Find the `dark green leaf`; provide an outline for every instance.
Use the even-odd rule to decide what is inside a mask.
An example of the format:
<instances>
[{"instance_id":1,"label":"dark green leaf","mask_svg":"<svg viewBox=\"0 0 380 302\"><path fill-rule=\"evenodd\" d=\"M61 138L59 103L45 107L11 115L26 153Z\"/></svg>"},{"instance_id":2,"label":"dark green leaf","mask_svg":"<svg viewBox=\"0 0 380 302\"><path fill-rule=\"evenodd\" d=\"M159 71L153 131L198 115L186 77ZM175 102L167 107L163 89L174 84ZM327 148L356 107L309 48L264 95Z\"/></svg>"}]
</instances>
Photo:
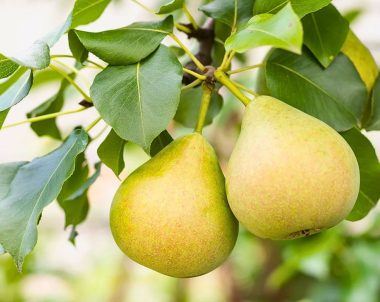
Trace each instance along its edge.
<instances>
[{"instance_id":1,"label":"dark green leaf","mask_svg":"<svg viewBox=\"0 0 380 302\"><path fill-rule=\"evenodd\" d=\"M62 145L57 149L45 156L35 159L31 162L24 165L20 168L11 183L9 191L6 197L0 200L0 242L6 251L12 255L16 262L18 268L21 270L25 256L29 254L37 242L37 223L44 207L51 203L58 195L66 179L70 177L74 170L74 166L76 157L85 150L88 140L88 135L81 129L76 129Z\"/></svg>"},{"instance_id":2,"label":"dark green leaf","mask_svg":"<svg viewBox=\"0 0 380 302\"><path fill-rule=\"evenodd\" d=\"M235 34L231 35L226 41L226 47L227 51L245 52L249 49L261 46L271 46L288 50L297 53L301 53L303 34L302 25L298 17L294 12L290 4L288 4L275 15L268 14L256 15L239 31Z\"/></svg>"},{"instance_id":3,"label":"dark green leaf","mask_svg":"<svg viewBox=\"0 0 380 302\"><path fill-rule=\"evenodd\" d=\"M349 129L358 124L363 115L368 99L367 89L352 63L346 56L340 54L326 70L306 51L301 55L297 55L281 50L274 50L267 61L266 68L266 80L269 90L273 96L319 119L327 123L338 131L344 131Z\"/></svg>"},{"instance_id":4,"label":"dark green leaf","mask_svg":"<svg viewBox=\"0 0 380 302\"><path fill-rule=\"evenodd\" d=\"M13 74L17 69L19 65L12 61L8 58L1 54L0 55L0 79L6 78L7 77Z\"/></svg>"},{"instance_id":5,"label":"dark green leaf","mask_svg":"<svg viewBox=\"0 0 380 302\"><path fill-rule=\"evenodd\" d=\"M59 91L53 96L43 103L28 113L27 112L27 117L30 118L36 117L47 114L52 113L58 112L62 109L64 102L64 94L66 87L67 89L68 84L67 80L63 80L60 87ZM56 139L61 140L61 134L57 126L56 122L56 118L43 121L31 123L31 127L35 133L39 136L49 136Z\"/></svg>"},{"instance_id":6,"label":"dark green leaf","mask_svg":"<svg viewBox=\"0 0 380 302\"><path fill-rule=\"evenodd\" d=\"M345 140L349 143L355 154L359 164L360 172L360 192L354 208L347 219L355 221L364 218L376 204L380 197L380 164L376 154L376 152L370 141L357 129L354 128L346 132L341 133Z\"/></svg>"},{"instance_id":7,"label":"dark green leaf","mask_svg":"<svg viewBox=\"0 0 380 302\"><path fill-rule=\"evenodd\" d=\"M72 19L71 28L75 28L81 25L85 25L90 23L98 19L102 14L108 5L112 0L76 0L72 14Z\"/></svg>"},{"instance_id":8,"label":"dark green leaf","mask_svg":"<svg viewBox=\"0 0 380 302\"><path fill-rule=\"evenodd\" d=\"M88 51L94 54L102 60L111 64L112 65L129 65L140 61L152 53L160 44L163 39L172 31L173 25L173 16L169 16L162 21L154 22L142 22L134 23L126 27L118 29L95 33L74 30L80 41Z\"/></svg>"},{"instance_id":9,"label":"dark green leaf","mask_svg":"<svg viewBox=\"0 0 380 302\"><path fill-rule=\"evenodd\" d=\"M254 6L254 14L275 13L285 6L286 4L291 3L294 10L297 14L301 18L308 14L319 10L331 3L331 0L256 0Z\"/></svg>"},{"instance_id":10,"label":"dark green leaf","mask_svg":"<svg viewBox=\"0 0 380 302\"><path fill-rule=\"evenodd\" d=\"M150 150L150 156L153 157L157 154L168 145L173 141L173 139L166 129L158 136L158 137L154 139L151 145Z\"/></svg>"},{"instance_id":11,"label":"dark green leaf","mask_svg":"<svg viewBox=\"0 0 380 302\"><path fill-rule=\"evenodd\" d=\"M125 66L108 67L97 76L91 88L91 95L94 101L94 104L105 121L112 126L116 133L122 138L137 143L147 151L154 138L163 131L174 116L178 106L182 79L183 74L182 67L175 55L166 47L162 45L159 49L146 59L136 64Z\"/></svg>"},{"instance_id":12,"label":"dark green leaf","mask_svg":"<svg viewBox=\"0 0 380 302\"><path fill-rule=\"evenodd\" d=\"M88 52L86 48L83 45L78 38L76 34L73 30L70 30L68 33L68 37L69 47L74 57L78 62L82 63L87 60L88 56Z\"/></svg>"},{"instance_id":13,"label":"dark green leaf","mask_svg":"<svg viewBox=\"0 0 380 302\"><path fill-rule=\"evenodd\" d=\"M1 129L4 123L6 118L9 111L10 110L6 110L4 111L0 111L0 129Z\"/></svg>"},{"instance_id":14,"label":"dark green leaf","mask_svg":"<svg viewBox=\"0 0 380 302\"><path fill-rule=\"evenodd\" d=\"M112 129L106 138L99 147L97 152L100 160L114 172L118 177L123 170L125 166L124 159L124 148L127 141L121 138Z\"/></svg>"},{"instance_id":15,"label":"dark green leaf","mask_svg":"<svg viewBox=\"0 0 380 302\"><path fill-rule=\"evenodd\" d=\"M34 69L43 69L49 66L50 62L50 49L46 42L42 41L35 41L29 48L20 53L10 57L12 61L22 66Z\"/></svg>"},{"instance_id":16,"label":"dark green leaf","mask_svg":"<svg viewBox=\"0 0 380 302\"><path fill-rule=\"evenodd\" d=\"M344 19L336 8L332 5L329 5L318 11L305 16L302 21L305 32L304 39L305 44L317 58L324 67L328 67L338 54L342 47L346 39L349 29L349 25L346 19Z\"/></svg>"},{"instance_id":17,"label":"dark green leaf","mask_svg":"<svg viewBox=\"0 0 380 302\"><path fill-rule=\"evenodd\" d=\"M178 122L187 127L191 128L195 128L199 114L203 90L201 86L193 89L184 90L181 94L180 102L174 119ZM223 99L217 92L213 92L212 96L207 114L205 121L205 125L211 124L214 117L219 113L221 109L223 104Z\"/></svg>"},{"instance_id":18,"label":"dark green leaf","mask_svg":"<svg viewBox=\"0 0 380 302\"><path fill-rule=\"evenodd\" d=\"M171 13L176 10L181 9L183 6L184 0L172 0L172 1L160 7L158 14L167 14Z\"/></svg>"},{"instance_id":19,"label":"dark green leaf","mask_svg":"<svg viewBox=\"0 0 380 302\"><path fill-rule=\"evenodd\" d=\"M372 107L370 120L366 126L365 128L370 131L376 130L380 130L380 76L379 76L376 81L373 90L371 99L371 103Z\"/></svg>"},{"instance_id":20,"label":"dark green leaf","mask_svg":"<svg viewBox=\"0 0 380 302\"><path fill-rule=\"evenodd\" d=\"M232 26L234 18L235 6L235 1L231 0L214 0L209 3L202 6L199 9L208 16L213 18L226 24ZM238 0L238 9L237 13L238 17L238 24L242 23L242 22L246 21L252 17L253 5L254 1L250 0Z\"/></svg>"},{"instance_id":21,"label":"dark green leaf","mask_svg":"<svg viewBox=\"0 0 380 302\"><path fill-rule=\"evenodd\" d=\"M33 82L33 75L31 70L21 67L11 76L4 82L0 84L0 111L3 111L15 105L28 95Z\"/></svg>"}]
</instances>

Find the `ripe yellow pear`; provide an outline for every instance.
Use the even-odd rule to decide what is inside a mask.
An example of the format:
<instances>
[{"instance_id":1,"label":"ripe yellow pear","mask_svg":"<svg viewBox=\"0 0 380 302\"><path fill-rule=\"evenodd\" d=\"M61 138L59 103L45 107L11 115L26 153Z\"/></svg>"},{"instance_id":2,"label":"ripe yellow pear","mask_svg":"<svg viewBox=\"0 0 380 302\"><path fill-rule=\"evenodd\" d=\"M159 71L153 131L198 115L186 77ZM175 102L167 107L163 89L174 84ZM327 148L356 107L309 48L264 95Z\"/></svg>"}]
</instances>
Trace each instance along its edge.
<instances>
[{"instance_id":1,"label":"ripe yellow pear","mask_svg":"<svg viewBox=\"0 0 380 302\"><path fill-rule=\"evenodd\" d=\"M373 87L377 77L379 73L377 65L375 60L369 50L350 29L345 42L341 50L351 61L354 65L363 81L365 83L368 90L371 91Z\"/></svg>"},{"instance_id":2,"label":"ripe yellow pear","mask_svg":"<svg viewBox=\"0 0 380 302\"><path fill-rule=\"evenodd\" d=\"M191 277L208 273L225 261L235 245L238 229L238 223L230 209L226 198L224 177L220 169L216 155L213 149L200 134L194 133L176 140L154 157L135 171L126 179L117 192L112 205L110 217L111 229L116 242L123 252L133 260L147 267L169 276L178 277Z\"/></svg>"},{"instance_id":3,"label":"ripe yellow pear","mask_svg":"<svg viewBox=\"0 0 380 302\"><path fill-rule=\"evenodd\" d=\"M358 165L355 155L344 139L334 130L324 123L272 97L260 96L248 105L243 119L241 133L230 159L226 179L226 187L229 204L235 216L249 231L262 238L279 239L291 239L309 235L334 226L346 217L351 211L358 196L360 179Z\"/></svg>"}]
</instances>

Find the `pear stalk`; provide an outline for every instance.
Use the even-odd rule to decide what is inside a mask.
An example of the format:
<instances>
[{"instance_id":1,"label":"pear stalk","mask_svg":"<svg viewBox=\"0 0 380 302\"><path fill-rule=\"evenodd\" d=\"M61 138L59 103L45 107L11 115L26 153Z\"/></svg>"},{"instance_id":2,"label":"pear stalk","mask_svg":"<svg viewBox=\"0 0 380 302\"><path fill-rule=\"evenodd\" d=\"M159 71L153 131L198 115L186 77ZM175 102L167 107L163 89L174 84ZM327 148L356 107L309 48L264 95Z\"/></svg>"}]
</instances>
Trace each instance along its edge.
<instances>
[{"instance_id":1,"label":"pear stalk","mask_svg":"<svg viewBox=\"0 0 380 302\"><path fill-rule=\"evenodd\" d=\"M202 134L202 132L207 114L209 107L210 102L213 89L210 84L205 83L202 85L203 91L199 116L195 130L195 132Z\"/></svg>"}]
</instances>

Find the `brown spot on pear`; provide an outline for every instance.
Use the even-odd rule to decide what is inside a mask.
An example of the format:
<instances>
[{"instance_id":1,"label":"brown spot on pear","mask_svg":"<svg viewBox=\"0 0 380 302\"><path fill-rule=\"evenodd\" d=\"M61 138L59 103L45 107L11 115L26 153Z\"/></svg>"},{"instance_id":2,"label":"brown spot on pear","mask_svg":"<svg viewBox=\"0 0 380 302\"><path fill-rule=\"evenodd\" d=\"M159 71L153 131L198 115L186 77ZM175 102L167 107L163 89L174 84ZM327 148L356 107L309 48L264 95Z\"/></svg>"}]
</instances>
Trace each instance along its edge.
<instances>
[{"instance_id":1,"label":"brown spot on pear","mask_svg":"<svg viewBox=\"0 0 380 302\"><path fill-rule=\"evenodd\" d=\"M226 179L226 187L229 204L235 216L248 230L259 237L274 239L291 239L307 236L336 225L350 213L358 196L360 179L357 160L349 145L336 131L323 122L296 109L272 97L260 96L247 106L243 119L241 132L230 159Z\"/></svg>"},{"instance_id":2,"label":"brown spot on pear","mask_svg":"<svg viewBox=\"0 0 380 302\"><path fill-rule=\"evenodd\" d=\"M116 242L123 252L133 260L147 267L169 276L178 277L191 277L208 273L223 263L233 249L237 238L238 224L230 209L226 198L224 177L219 166L215 151L200 134L193 133L176 140L154 157L135 171L126 179L117 192L113 202L110 215L111 229Z\"/></svg>"}]
</instances>

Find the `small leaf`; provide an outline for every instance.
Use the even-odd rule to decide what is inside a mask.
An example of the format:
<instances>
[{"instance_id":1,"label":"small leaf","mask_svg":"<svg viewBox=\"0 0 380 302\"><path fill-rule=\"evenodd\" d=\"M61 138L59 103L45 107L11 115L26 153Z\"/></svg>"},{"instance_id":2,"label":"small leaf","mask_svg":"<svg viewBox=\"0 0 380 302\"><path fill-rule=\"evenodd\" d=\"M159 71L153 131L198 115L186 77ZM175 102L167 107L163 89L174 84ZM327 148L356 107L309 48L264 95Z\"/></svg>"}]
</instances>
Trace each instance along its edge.
<instances>
[{"instance_id":1,"label":"small leaf","mask_svg":"<svg viewBox=\"0 0 380 302\"><path fill-rule=\"evenodd\" d=\"M208 16L225 24L232 26L234 18L235 9L235 0L214 0L209 3L204 5L198 9ZM238 24L239 24L251 18L253 9L253 2L255 1L249 0L237 0L238 5L237 12L238 20Z\"/></svg>"},{"instance_id":2,"label":"small leaf","mask_svg":"<svg viewBox=\"0 0 380 302\"><path fill-rule=\"evenodd\" d=\"M158 50L146 59L136 64L125 66L120 66L108 67L103 71L97 75L91 89L91 95L94 101L94 104L104 120L110 125L121 138L137 143L146 150L150 147L151 143L167 126L170 121L174 116L178 106L182 79L183 74L182 67L175 55L165 46L161 45Z\"/></svg>"},{"instance_id":3,"label":"small leaf","mask_svg":"<svg viewBox=\"0 0 380 302\"><path fill-rule=\"evenodd\" d=\"M267 61L265 69L266 75L266 81L271 95L325 122L334 128L338 131L345 131L357 125L363 116L368 100L368 93L364 84L350 60L341 53L326 70L306 51L301 55L297 55L278 49L272 52Z\"/></svg>"},{"instance_id":4,"label":"small leaf","mask_svg":"<svg viewBox=\"0 0 380 302\"><path fill-rule=\"evenodd\" d=\"M16 175L10 185L9 192L6 197L0 200L0 243L9 254L15 259L18 269L21 270L25 256L29 254L37 242L37 223L44 207L51 203L58 195L64 182L73 174L76 157L85 150L88 142L88 135L81 129L76 129L62 145L57 149L45 156L35 159L31 162L24 165L18 170Z\"/></svg>"},{"instance_id":5,"label":"small leaf","mask_svg":"<svg viewBox=\"0 0 380 302\"><path fill-rule=\"evenodd\" d=\"M111 1L112 0L76 0L72 14L72 19L71 28L75 28L81 25L85 25L90 23L98 19L102 14Z\"/></svg>"},{"instance_id":6,"label":"small leaf","mask_svg":"<svg viewBox=\"0 0 380 302\"><path fill-rule=\"evenodd\" d=\"M0 55L0 79L6 78L7 77L11 75L16 71L19 66L19 65L12 61L8 58L1 54Z\"/></svg>"},{"instance_id":7,"label":"small leaf","mask_svg":"<svg viewBox=\"0 0 380 302\"><path fill-rule=\"evenodd\" d=\"M356 127L350 130L341 134L350 145L354 152L358 161L360 170L360 192L354 208L347 219L354 221L364 218L377 203L380 197L380 164L374 148L371 143Z\"/></svg>"},{"instance_id":8,"label":"small leaf","mask_svg":"<svg viewBox=\"0 0 380 302\"><path fill-rule=\"evenodd\" d=\"M25 97L27 96L31 88L33 81L33 75L31 70L21 67L11 76L4 82L0 83L0 111L3 111L15 105L19 102Z\"/></svg>"},{"instance_id":9,"label":"small leaf","mask_svg":"<svg viewBox=\"0 0 380 302\"><path fill-rule=\"evenodd\" d=\"M169 14L177 10L182 8L184 3L184 0L172 0L172 1L160 7L159 11L156 13L161 14Z\"/></svg>"},{"instance_id":10,"label":"small leaf","mask_svg":"<svg viewBox=\"0 0 380 302\"><path fill-rule=\"evenodd\" d=\"M48 67L50 63L50 49L46 42L42 41L35 41L28 49L24 50L18 54L11 56L11 60L20 65L26 67L34 69L43 69Z\"/></svg>"},{"instance_id":11,"label":"small leaf","mask_svg":"<svg viewBox=\"0 0 380 302\"><path fill-rule=\"evenodd\" d=\"M186 127L195 128L199 114L200 106L201 104L202 92L203 94L202 87L197 87L197 88L185 90L181 94L180 102L174 119ZM205 126L211 124L214 117L219 113L221 109L223 104L223 100L221 96L217 92L213 92L212 96L207 114L205 121Z\"/></svg>"},{"instance_id":12,"label":"small leaf","mask_svg":"<svg viewBox=\"0 0 380 302\"><path fill-rule=\"evenodd\" d=\"M86 48L83 45L78 38L76 34L73 30L70 30L68 33L68 37L69 47L74 57L78 62L82 63L87 60L88 56L88 52Z\"/></svg>"},{"instance_id":13,"label":"small leaf","mask_svg":"<svg viewBox=\"0 0 380 302\"><path fill-rule=\"evenodd\" d=\"M99 157L102 162L114 172L118 177L123 170L125 166L124 159L124 148L127 141L121 138L112 129L106 138L99 147L97 152Z\"/></svg>"},{"instance_id":14,"label":"small leaf","mask_svg":"<svg viewBox=\"0 0 380 302\"><path fill-rule=\"evenodd\" d=\"M173 25L173 16L169 16L162 21L154 22L142 22L134 23L126 27L118 29L95 33L74 30L80 41L88 51L94 54L102 60L111 64L112 65L127 65L135 63L145 58L157 49L163 39L172 31Z\"/></svg>"},{"instance_id":15,"label":"small leaf","mask_svg":"<svg viewBox=\"0 0 380 302\"><path fill-rule=\"evenodd\" d=\"M64 103L64 93L68 85L67 80L62 80L61 85L59 90L56 94L40 105L28 113L27 114L27 118L39 117L37 116L45 115L51 113L59 112L62 108ZM61 135L60 131L57 126L56 122L56 118L43 121L31 123L30 125L34 132L39 136L49 136L56 139L61 140Z\"/></svg>"},{"instance_id":16,"label":"small leaf","mask_svg":"<svg viewBox=\"0 0 380 302\"><path fill-rule=\"evenodd\" d=\"M159 136L154 139L151 145L149 153L152 158L168 145L173 141L173 139L166 129L163 132L159 134Z\"/></svg>"},{"instance_id":17,"label":"small leaf","mask_svg":"<svg viewBox=\"0 0 380 302\"><path fill-rule=\"evenodd\" d=\"M374 86L371 99L371 103L372 107L370 120L368 123L365 128L370 131L376 130L380 130L380 76L378 76Z\"/></svg>"},{"instance_id":18,"label":"small leaf","mask_svg":"<svg viewBox=\"0 0 380 302\"><path fill-rule=\"evenodd\" d=\"M266 14L254 16L240 31L232 35L226 41L226 51L246 52L249 49L261 46L271 46L291 51L297 53L301 52L303 32L301 23L298 16L294 12L290 4L288 4L275 15Z\"/></svg>"},{"instance_id":19,"label":"small leaf","mask_svg":"<svg viewBox=\"0 0 380 302\"><path fill-rule=\"evenodd\" d=\"M331 0L290 0L256 0L254 4L254 15L258 14L269 13L273 14L277 12L290 2L293 8L297 15L301 18L308 14L319 10L331 3Z\"/></svg>"},{"instance_id":20,"label":"small leaf","mask_svg":"<svg viewBox=\"0 0 380 302\"><path fill-rule=\"evenodd\" d=\"M349 29L349 23L341 15L337 9L332 5L329 5L324 8L316 12L310 14L303 18L302 23L305 31L304 40L305 44L317 58L324 67L328 67L338 54L342 47L346 39Z\"/></svg>"},{"instance_id":21,"label":"small leaf","mask_svg":"<svg viewBox=\"0 0 380 302\"><path fill-rule=\"evenodd\" d=\"M9 111L10 110L6 110L4 111L0 111L0 129L1 129L4 123L6 118Z\"/></svg>"}]
</instances>

